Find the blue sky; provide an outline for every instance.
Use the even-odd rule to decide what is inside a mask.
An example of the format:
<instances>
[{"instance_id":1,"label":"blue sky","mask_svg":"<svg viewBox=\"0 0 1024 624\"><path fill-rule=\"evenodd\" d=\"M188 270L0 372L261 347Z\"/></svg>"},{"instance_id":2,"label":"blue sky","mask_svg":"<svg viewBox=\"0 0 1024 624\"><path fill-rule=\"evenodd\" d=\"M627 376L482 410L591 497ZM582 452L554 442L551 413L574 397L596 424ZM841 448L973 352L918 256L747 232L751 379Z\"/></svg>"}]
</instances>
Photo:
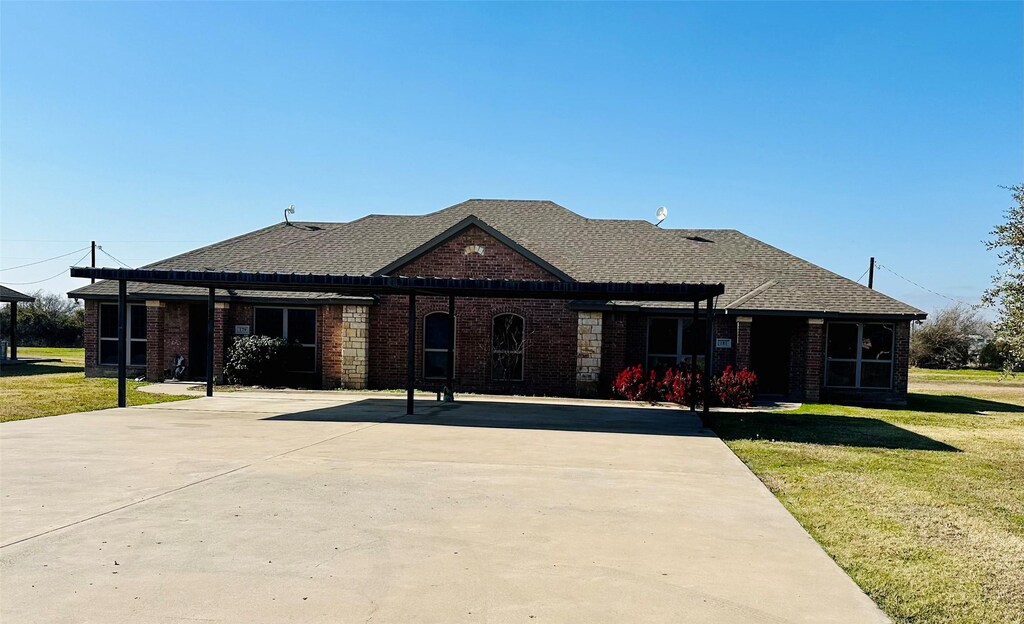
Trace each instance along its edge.
<instances>
[{"instance_id":1,"label":"blue sky","mask_svg":"<svg viewBox=\"0 0 1024 624\"><path fill-rule=\"evenodd\" d=\"M548 198L589 217L651 218L659 205L669 206L669 227L735 228L857 280L871 257L942 295L975 302L997 265L981 243L1011 200L1000 186L1024 182L1021 3L666 4L4 3L0 7L0 267L13 267L78 249L93 239L133 267L281 220L282 210L293 202L300 220L350 220L371 212L421 214L473 197ZM0 282L24 290L67 290L81 283L68 277L22 285L54 275L79 255L0 273ZM950 302L878 270L877 288L929 311Z\"/></svg>"}]
</instances>

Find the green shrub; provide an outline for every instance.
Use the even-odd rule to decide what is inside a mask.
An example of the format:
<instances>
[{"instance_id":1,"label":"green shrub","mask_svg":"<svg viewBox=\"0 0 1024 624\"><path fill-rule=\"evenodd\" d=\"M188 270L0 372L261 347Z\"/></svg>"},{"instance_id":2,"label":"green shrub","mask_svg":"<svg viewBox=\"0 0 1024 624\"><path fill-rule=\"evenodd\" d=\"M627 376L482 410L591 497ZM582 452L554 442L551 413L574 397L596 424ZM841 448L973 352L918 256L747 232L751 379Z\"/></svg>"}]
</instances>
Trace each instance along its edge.
<instances>
[{"instance_id":1,"label":"green shrub","mask_svg":"<svg viewBox=\"0 0 1024 624\"><path fill-rule=\"evenodd\" d=\"M273 386L280 385L286 368L287 346L283 340L260 335L241 337L233 342L229 350L224 368L225 377L228 383L244 385L252 385Z\"/></svg>"}]
</instances>

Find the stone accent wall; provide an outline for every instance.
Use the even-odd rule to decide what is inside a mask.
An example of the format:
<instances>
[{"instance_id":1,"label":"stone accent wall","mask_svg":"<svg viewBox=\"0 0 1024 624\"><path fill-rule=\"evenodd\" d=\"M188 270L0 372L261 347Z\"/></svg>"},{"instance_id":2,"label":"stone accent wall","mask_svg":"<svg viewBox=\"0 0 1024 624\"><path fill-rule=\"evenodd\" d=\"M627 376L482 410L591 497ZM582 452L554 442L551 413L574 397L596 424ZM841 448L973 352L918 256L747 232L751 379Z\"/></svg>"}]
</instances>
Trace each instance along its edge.
<instances>
[{"instance_id":1,"label":"stone accent wall","mask_svg":"<svg viewBox=\"0 0 1024 624\"><path fill-rule=\"evenodd\" d=\"M601 370L603 312L578 311L578 318L576 379L577 395L590 397L597 396L599 392L598 386Z\"/></svg>"},{"instance_id":2,"label":"stone accent wall","mask_svg":"<svg viewBox=\"0 0 1024 624\"><path fill-rule=\"evenodd\" d=\"M351 305L347 306L329 306L333 308L342 307L340 329L340 354L338 376L341 387L352 389L364 389L368 387L369 361L369 306L361 305ZM324 371L324 382L326 388L328 380L328 369L327 354L325 350Z\"/></svg>"}]
</instances>

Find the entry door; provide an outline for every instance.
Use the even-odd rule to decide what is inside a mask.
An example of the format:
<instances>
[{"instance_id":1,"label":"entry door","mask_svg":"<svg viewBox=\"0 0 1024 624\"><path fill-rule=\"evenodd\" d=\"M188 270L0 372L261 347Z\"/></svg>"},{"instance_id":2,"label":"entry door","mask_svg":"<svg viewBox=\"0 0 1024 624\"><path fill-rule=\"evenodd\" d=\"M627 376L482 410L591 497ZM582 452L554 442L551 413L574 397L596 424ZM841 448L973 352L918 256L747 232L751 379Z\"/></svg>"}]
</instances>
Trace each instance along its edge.
<instances>
[{"instance_id":1,"label":"entry door","mask_svg":"<svg viewBox=\"0 0 1024 624\"><path fill-rule=\"evenodd\" d=\"M207 304L189 304L189 352L186 357L188 358L188 376L193 379L200 380L206 380L207 325Z\"/></svg>"},{"instance_id":2,"label":"entry door","mask_svg":"<svg viewBox=\"0 0 1024 624\"><path fill-rule=\"evenodd\" d=\"M758 377L758 393L762 395L787 395L789 390L790 356L793 326L789 320L769 317L753 317L751 329L751 367Z\"/></svg>"}]
</instances>

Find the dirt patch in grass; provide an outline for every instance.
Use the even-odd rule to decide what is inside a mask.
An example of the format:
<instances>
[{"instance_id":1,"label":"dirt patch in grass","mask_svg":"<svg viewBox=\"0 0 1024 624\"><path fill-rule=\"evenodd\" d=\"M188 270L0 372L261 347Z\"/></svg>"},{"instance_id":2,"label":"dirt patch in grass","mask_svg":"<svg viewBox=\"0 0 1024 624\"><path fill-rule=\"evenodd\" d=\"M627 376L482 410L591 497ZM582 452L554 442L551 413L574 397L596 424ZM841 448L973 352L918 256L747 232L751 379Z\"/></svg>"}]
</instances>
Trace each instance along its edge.
<instances>
[{"instance_id":1,"label":"dirt patch in grass","mask_svg":"<svg viewBox=\"0 0 1024 624\"><path fill-rule=\"evenodd\" d=\"M1024 387L1022 378L1005 385L993 376L947 375L945 380L913 375L909 405L903 410L808 404L791 414L719 414L713 428L835 559L897 623L1023 623L1024 615Z\"/></svg>"}]
</instances>

